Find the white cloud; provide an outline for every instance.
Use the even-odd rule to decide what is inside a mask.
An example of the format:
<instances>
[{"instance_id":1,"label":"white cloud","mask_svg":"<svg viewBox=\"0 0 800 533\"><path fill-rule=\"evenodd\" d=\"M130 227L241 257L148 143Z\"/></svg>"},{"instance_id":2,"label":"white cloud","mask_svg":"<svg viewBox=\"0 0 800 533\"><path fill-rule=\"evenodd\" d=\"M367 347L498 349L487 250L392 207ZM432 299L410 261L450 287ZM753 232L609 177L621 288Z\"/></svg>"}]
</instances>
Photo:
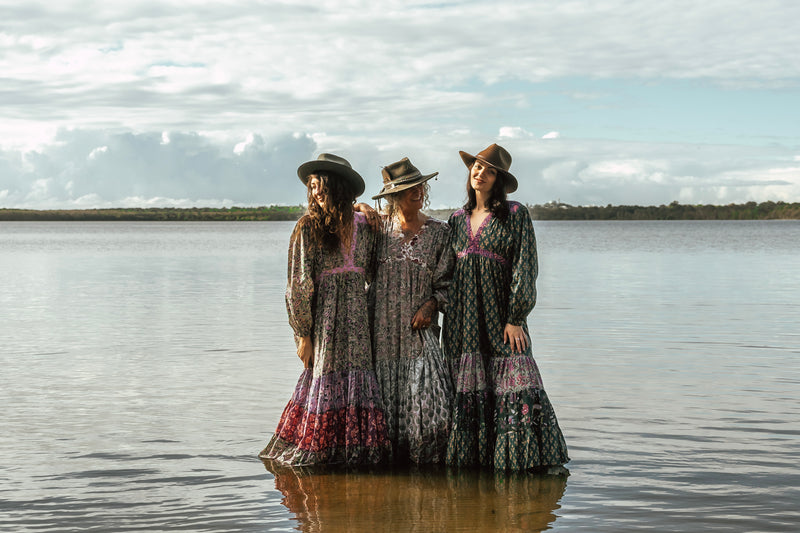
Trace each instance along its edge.
<instances>
[{"instance_id":1,"label":"white cloud","mask_svg":"<svg viewBox=\"0 0 800 533\"><path fill-rule=\"evenodd\" d=\"M665 203L679 197L742 199L769 193L782 198L800 198L800 192L785 163L800 157L780 147L729 146L710 137L703 145L672 145L654 140L637 143L573 138L585 119L574 105L604 98L609 87L565 86L562 98L570 104L551 110L539 98L537 83L570 79L621 80L644 84L672 80L729 88L767 86L797 88L800 66L795 57L800 35L788 21L800 18L800 3L780 0L749 1L721 0L650 3L609 0L602 2L497 1L490 11L480 2L448 1L429 3L305 0L289 3L125 2L28 2L0 5L0 70L5 78L0 91L0 188L4 205L142 201L271 203L303 201L294 172L297 164L324 151L340 152L364 172L368 191L377 186L379 166L409 155L419 167L440 170L440 180L433 185L435 203L459 205L465 172L457 150L478 151L495 140L508 146L521 177L529 181L517 195L525 201ZM658 128L645 112L641 128L627 139ZM799 139L790 132L776 142L796 147ZM756 176L781 176L758 186ZM482 29L502 27L502 39Z\"/></svg>"},{"instance_id":2,"label":"white cloud","mask_svg":"<svg viewBox=\"0 0 800 533\"><path fill-rule=\"evenodd\" d=\"M513 127L505 126L500 128L498 136L498 139L508 139L529 138L533 136L532 134L528 132L524 129L520 127Z\"/></svg>"}]
</instances>

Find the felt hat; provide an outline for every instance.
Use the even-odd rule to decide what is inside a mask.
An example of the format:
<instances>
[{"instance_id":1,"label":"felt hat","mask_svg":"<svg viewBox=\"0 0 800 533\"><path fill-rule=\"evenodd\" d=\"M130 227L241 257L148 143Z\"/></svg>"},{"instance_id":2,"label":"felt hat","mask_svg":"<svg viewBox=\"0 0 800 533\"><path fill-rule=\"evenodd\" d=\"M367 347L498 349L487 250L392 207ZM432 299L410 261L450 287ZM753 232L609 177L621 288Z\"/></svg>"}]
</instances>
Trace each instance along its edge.
<instances>
[{"instance_id":1,"label":"felt hat","mask_svg":"<svg viewBox=\"0 0 800 533\"><path fill-rule=\"evenodd\" d=\"M372 197L374 199L397 193L425 182L438 175L438 171L424 176L406 157L399 161L388 165L382 168L383 187L379 194Z\"/></svg>"},{"instance_id":2,"label":"felt hat","mask_svg":"<svg viewBox=\"0 0 800 533\"><path fill-rule=\"evenodd\" d=\"M508 171L510 167L512 160L511 156L507 150L497 144L493 144L488 147L474 156L463 151L459 151L460 156L468 168L472 167L473 163L477 160L495 169L504 179L506 193L511 193L517 190L518 184L517 179Z\"/></svg>"},{"instance_id":3,"label":"felt hat","mask_svg":"<svg viewBox=\"0 0 800 533\"><path fill-rule=\"evenodd\" d=\"M316 160L309 161L300 165L297 170L297 174L304 185L307 185L309 176L312 174L320 172L326 172L344 180L349 186L355 197L361 196L365 189L365 183L362 177L354 170L346 159L329 153L321 153Z\"/></svg>"}]
</instances>

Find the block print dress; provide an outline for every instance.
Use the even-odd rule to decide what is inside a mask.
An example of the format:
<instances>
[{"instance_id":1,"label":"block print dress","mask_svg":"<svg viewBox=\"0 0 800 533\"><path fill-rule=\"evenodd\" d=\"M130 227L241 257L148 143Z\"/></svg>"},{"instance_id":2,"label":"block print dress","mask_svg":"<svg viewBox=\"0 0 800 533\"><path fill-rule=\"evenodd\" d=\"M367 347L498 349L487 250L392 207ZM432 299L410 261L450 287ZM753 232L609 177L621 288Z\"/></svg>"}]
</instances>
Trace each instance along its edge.
<instances>
[{"instance_id":1,"label":"block print dress","mask_svg":"<svg viewBox=\"0 0 800 533\"><path fill-rule=\"evenodd\" d=\"M504 343L503 334L506 323L522 327L530 339L526 318L535 305L538 263L534 230L527 207L515 202L509 202L510 214L505 224L489 215L473 236L468 214L460 210L452 214L448 222L451 227L451 252L457 257L444 321L443 348L456 387L453 426L448 445L447 463L456 466L480 465L498 470L521 470L552 465L562 465L568 461L567 448L552 406L546 394L530 346L522 353L512 353L511 345Z\"/></svg>"},{"instance_id":2,"label":"block print dress","mask_svg":"<svg viewBox=\"0 0 800 533\"><path fill-rule=\"evenodd\" d=\"M405 239L398 219L384 217L376 254L378 264L375 280L370 287L370 305L373 315L373 352L375 356L375 368L385 407L387 432L392 445L392 461L398 463L443 463L450 429L452 392L450 377L439 344L438 314L432 319L431 328L416 331L411 328L411 322L418 309L432 297L436 299L439 309L445 308L450 274L452 266L451 254L445 253L450 227L444 222L430 217L413 237Z\"/></svg>"},{"instance_id":3,"label":"block print dress","mask_svg":"<svg viewBox=\"0 0 800 533\"><path fill-rule=\"evenodd\" d=\"M326 463L373 464L385 458L389 449L381 400L373 365L368 317L366 282L371 279L375 236L362 214L356 212L350 249L333 252L312 247L308 226L298 223L292 235L290 243L286 302L290 323L297 337L312 336L314 355L313 369L304 369L290 401L284 410L273 438L259 456L294 466Z\"/></svg>"}]
</instances>

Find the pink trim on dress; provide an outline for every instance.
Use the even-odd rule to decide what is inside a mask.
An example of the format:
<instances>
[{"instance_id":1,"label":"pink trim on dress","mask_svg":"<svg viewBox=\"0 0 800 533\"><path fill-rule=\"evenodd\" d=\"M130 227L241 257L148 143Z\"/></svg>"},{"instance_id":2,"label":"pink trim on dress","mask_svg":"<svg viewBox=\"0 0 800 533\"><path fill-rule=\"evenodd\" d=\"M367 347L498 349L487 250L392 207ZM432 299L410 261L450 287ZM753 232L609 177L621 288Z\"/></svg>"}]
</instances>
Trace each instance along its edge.
<instances>
[{"instance_id":1,"label":"pink trim on dress","mask_svg":"<svg viewBox=\"0 0 800 533\"><path fill-rule=\"evenodd\" d=\"M317 276L315 281L319 282L323 279L331 275L348 272L353 272L364 273L364 268L356 265L354 259L356 247L357 224L361 224L366 223L366 217L360 213L354 213L354 217L353 232L351 240L351 246L349 252L342 247L341 251L343 258L343 265L335 268L324 270Z\"/></svg>"},{"instance_id":2,"label":"pink trim on dress","mask_svg":"<svg viewBox=\"0 0 800 533\"><path fill-rule=\"evenodd\" d=\"M495 260L499 262L504 266L508 264L507 260L500 255L490 251L483 249L476 245L471 245L466 249L457 253L457 258L461 259L462 258L468 255L479 255L491 259Z\"/></svg>"},{"instance_id":3,"label":"pink trim on dress","mask_svg":"<svg viewBox=\"0 0 800 533\"><path fill-rule=\"evenodd\" d=\"M480 225L475 235L473 237L471 224L469 217L465 217L468 230L468 235L469 243L467 248L457 253L457 258L460 259L468 255L478 255L498 261L505 266L509 263L504 257L500 255L480 247L479 238L482 231L492 217L491 211Z\"/></svg>"}]
</instances>

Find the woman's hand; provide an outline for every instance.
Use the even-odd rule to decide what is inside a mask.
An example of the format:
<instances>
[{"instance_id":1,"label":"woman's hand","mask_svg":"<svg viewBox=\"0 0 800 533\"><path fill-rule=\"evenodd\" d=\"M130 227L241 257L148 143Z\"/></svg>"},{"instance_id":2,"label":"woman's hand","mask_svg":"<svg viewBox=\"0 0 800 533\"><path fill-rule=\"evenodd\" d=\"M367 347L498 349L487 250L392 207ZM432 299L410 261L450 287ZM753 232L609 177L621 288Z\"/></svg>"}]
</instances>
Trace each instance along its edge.
<instances>
[{"instance_id":1,"label":"woman's hand","mask_svg":"<svg viewBox=\"0 0 800 533\"><path fill-rule=\"evenodd\" d=\"M305 368L309 369L313 367L313 343L310 336L299 337L297 348L297 354L303 363Z\"/></svg>"},{"instance_id":2,"label":"woman's hand","mask_svg":"<svg viewBox=\"0 0 800 533\"><path fill-rule=\"evenodd\" d=\"M438 308L438 304L436 298L430 298L421 306L412 319L411 326L413 330L419 330L429 328L432 320L432 319Z\"/></svg>"},{"instance_id":3,"label":"woman's hand","mask_svg":"<svg viewBox=\"0 0 800 533\"><path fill-rule=\"evenodd\" d=\"M521 326L517 326L510 324L506 324L503 335L505 344L511 344L512 351L520 353L524 352L527 348L529 344L527 336Z\"/></svg>"},{"instance_id":4,"label":"woman's hand","mask_svg":"<svg viewBox=\"0 0 800 533\"><path fill-rule=\"evenodd\" d=\"M379 231L380 227L380 216L378 212L372 207L365 203L358 203L354 205L354 211L363 213L366 217L369 224L374 231Z\"/></svg>"}]
</instances>

